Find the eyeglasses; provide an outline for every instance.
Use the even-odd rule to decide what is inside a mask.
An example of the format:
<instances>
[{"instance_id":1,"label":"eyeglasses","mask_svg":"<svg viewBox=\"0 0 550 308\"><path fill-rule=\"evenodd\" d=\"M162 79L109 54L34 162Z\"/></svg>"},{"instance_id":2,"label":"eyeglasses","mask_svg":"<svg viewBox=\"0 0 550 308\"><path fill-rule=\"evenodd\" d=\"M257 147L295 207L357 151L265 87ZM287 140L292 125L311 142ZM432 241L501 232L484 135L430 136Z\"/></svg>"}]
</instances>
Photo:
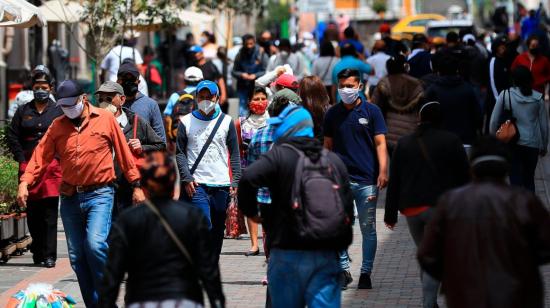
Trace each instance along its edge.
<instances>
[{"instance_id":1,"label":"eyeglasses","mask_svg":"<svg viewBox=\"0 0 550 308\"><path fill-rule=\"evenodd\" d=\"M106 102L111 103L116 96L117 95L112 96L108 96L98 95L98 100L101 102Z\"/></svg>"}]
</instances>

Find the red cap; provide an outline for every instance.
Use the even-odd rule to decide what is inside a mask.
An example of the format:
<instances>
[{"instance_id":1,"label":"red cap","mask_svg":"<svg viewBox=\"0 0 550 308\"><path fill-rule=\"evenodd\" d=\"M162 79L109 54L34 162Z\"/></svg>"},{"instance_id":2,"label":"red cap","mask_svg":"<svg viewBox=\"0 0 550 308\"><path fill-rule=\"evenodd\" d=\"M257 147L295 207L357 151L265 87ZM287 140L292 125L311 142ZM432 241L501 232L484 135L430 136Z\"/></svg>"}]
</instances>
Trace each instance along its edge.
<instances>
[{"instance_id":1,"label":"red cap","mask_svg":"<svg viewBox=\"0 0 550 308\"><path fill-rule=\"evenodd\" d=\"M391 32L391 28L389 24L385 23L384 23L380 25L379 30L380 33L389 33Z\"/></svg>"},{"instance_id":2,"label":"red cap","mask_svg":"<svg viewBox=\"0 0 550 308\"><path fill-rule=\"evenodd\" d=\"M298 89L299 85L297 78L293 75L289 74L282 74L276 79L275 84L286 88L293 89Z\"/></svg>"}]
</instances>

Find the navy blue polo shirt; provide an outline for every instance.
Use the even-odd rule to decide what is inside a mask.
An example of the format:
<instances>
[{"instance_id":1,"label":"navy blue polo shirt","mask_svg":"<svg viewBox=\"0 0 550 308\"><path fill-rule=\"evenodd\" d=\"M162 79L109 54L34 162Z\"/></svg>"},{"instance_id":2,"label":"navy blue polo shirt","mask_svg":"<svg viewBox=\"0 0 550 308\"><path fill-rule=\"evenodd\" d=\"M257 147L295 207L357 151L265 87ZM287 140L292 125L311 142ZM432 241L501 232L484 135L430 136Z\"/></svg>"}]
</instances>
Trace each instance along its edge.
<instances>
[{"instance_id":1,"label":"navy blue polo shirt","mask_svg":"<svg viewBox=\"0 0 550 308\"><path fill-rule=\"evenodd\" d=\"M376 185L379 171L379 167L374 140L374 136L387 133L386 125L381 111L379 107L362 99L362 103L351 110L347 110L343 105L343 103L339 103L331 107L326 113L324 125L324 136L332 138L333 144L333 151L340 157L347 167L351 181L365 185Z\"/></svg>"}]
</instances>

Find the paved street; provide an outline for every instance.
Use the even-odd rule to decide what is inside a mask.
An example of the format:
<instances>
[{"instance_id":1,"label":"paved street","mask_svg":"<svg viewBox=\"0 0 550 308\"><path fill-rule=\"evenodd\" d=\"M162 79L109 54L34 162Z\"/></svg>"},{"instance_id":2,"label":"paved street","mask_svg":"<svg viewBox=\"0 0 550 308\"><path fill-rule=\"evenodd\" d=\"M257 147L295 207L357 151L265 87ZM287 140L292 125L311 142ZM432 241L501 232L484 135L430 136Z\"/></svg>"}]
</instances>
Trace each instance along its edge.
<instances>
[{"instance_id":1,"label":"paved street","mask_svg":"<svg viewBox=\"0 0 550 308\"><path fill-rule=\"evenodd\" d=\"M383 208L377 214L379 243L377 256L373 275L374 289L369 291L355 289L358 278L360 263L360 236L358 226L355 227L355 240L349 251L353 260L352 267L354 278L351 288L343 293L343 307L420 307L421 294L418 269L414 254L414 247L403 219L400 221L395 231L388 231L383 224ZM249 248L248 238L237 240L225 240L221 263L223 285L229 307L263 307L266 288L259 283L267 270L263 255L255 257L244 257L243 253ZM72 272L67 257L67 249L61 223L58 235L59 248L59 259L56 269L45 269L33 266L30 254L13 258L6 265L0 266L0 307L4 306L9 296L18 289L23 288L30 282L40 281L51 283L76 298L79 303L76 307L83 307L75 276ZM550 192L550 158L544 158L537 171L537 191L542 200L548 205ZM550 284L550 266L543 268L546 284ZM545 306L550 307L550 300L547 295ZM440 298L440 306L444 307L443 298ZM383 205L383 195L378 206ZM550 290L547 286L547 294Z\"/></svg>"}]
</instances>

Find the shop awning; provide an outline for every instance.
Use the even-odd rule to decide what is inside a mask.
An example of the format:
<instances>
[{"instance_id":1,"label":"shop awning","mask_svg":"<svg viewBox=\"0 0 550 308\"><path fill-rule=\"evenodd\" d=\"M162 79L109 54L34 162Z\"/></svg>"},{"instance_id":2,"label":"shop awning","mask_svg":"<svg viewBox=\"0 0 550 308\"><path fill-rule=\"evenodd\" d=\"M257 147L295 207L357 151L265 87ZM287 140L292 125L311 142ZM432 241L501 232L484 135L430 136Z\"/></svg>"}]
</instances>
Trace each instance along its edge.
<instances>
[{"instance_id":1,"label":"shop awning","mask_svg":"<svg viewBox=\"0 0 550 308\"><path fill-rule=\"evenodd\" d=\"M48 22L71 23L75 23L80 21L83 14L84 10L83 6L78 3L74 1L60 0L50 0L42 4L39 8L42 13L47 21Z\"/></svg>"},{"instance_id":2,"label":"shop awning","mask_svg":"<svg viewBox=\"0 0 550 308\"><path fill-rule=\"evenodd\" d=\"M37 7L24 0L0 0L0 27L28 28L36 25L41 27L46 26L47 23L43 15Z\"/></svg>"}]
</instances>

